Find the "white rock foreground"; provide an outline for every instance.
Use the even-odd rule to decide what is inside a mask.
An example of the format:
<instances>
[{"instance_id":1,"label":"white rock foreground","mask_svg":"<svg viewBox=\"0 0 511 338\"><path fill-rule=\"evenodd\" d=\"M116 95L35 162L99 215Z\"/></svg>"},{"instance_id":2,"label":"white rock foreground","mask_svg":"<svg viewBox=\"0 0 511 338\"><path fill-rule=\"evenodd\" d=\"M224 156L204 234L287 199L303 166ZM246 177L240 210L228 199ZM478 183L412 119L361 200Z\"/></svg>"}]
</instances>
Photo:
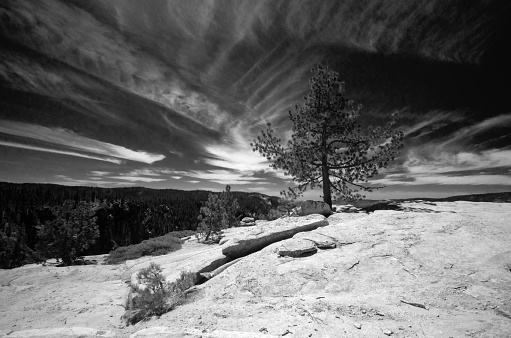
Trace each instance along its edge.
<instances>
[{"instance_id":1,"label":"white rock foreground","mask_svg":"<svg viewBox=\"0 0 511 338\"><path fill-rule=\"evenodd\" d=\"M261 238L281 226L283 231L289 231L287 223L262 223L250 228L228 229L226 242L221 246L209 246L187 242L180 251L159 257L146 257L117 266L100 265L63 268L52 266L32 266L0 271L0 336L9 337L174 337L385 337L508 337L511 330L511 204L456 202L431 205L411 203L406 206L420 212L377 211L371 214L334 214L328 218L328 225L318 214L305 222L302 218L291 218L301 224L304 230L260 249L260 243L255 247L257 251L247 255L228 249L229 245L238 245L248 238ZM210 271L239 256L239 260L203 284L196 285L181 305L163 316L126 327L121 322L129 281L135 273L153 261L163 266L166 279L171 280L184 270ZM308 248L303 256L281 255L282 249L297 246ZM307 229L306 222L318 224ZM236 252L233 256L223 255L230 252Z\"/></svg>"}]
</instances>

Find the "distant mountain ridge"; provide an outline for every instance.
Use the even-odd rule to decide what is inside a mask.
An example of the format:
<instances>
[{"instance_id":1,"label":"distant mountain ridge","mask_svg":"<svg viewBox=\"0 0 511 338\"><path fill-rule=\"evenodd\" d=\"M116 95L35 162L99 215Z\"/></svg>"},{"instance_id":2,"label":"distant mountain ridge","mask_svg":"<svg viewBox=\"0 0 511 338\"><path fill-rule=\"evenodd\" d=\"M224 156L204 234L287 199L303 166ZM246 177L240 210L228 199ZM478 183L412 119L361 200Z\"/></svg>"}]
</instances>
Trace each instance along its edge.
<instances>
[{"instance_id":1,"label":"distant mountain ridge","mask_svg":"<svg viewBox=\"0 0 511 338\"><path fill-rule=\"evenodd\" d=\"M201 190L157 189L142 187L121 187L111 188L87 186L71 186L48 183L18 183L0 182L0 201L6 197L6 191L10 191L10 194L18 196L21 194L30 193L31 195L25 197L36 206L42 206L47 203L51 204L60 203L67 199L95 201L93 200L97 199L101 200L105 199L114 200L121 199L125 201L144 201L174 198L177 196L198 196L202 199L206 200L209 193L220 193L215 191ZM261 193L251 192L231 191L236 198L243 198L256 197L266 199L273 203L277 203L279 197L266 195Z\"/></svg>"},{"instance_id":2,"label":"distant mountain ridge","mask_svg":"<svg viewBox=\"0 0 511 338\"><path fill-rule=\"evenodd\" d=\"M369 199L357 201L351 201L337 200L332 204L351 204L355 206L360 208L364 208L371 207L377 204L400 203L408 201L420 201L418 200L433 202L449 202L460 201L483 202L506 203L511 203L511 191L509 192L488 193L482 194L459 195L440 198L413 198L399 199L377 200L373 200Z\"/></svg>"},{"instance_id":3,"label":"distant mountain ridge","mask_svg":"<svg viewBox=\"0 0 511 338\"><path fill-rule=\"evenodd\" d=\"M435 202L447 202L460 201L483 202L506 203L511 203L511 191L509 192L487 193L481 194L459 195L441 198L423 198L403 199L398 201L413 200L423 200Z\"/></svg>"}]
</instances>

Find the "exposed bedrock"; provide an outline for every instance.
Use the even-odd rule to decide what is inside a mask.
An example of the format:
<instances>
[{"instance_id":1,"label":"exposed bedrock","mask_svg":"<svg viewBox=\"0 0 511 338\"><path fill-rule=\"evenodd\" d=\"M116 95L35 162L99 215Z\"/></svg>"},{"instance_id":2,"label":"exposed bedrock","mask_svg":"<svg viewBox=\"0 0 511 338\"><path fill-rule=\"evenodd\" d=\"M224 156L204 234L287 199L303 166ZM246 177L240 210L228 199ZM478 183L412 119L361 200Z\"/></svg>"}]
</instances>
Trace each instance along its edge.
<instances>
[{"instance_id":1,"label":"exposed bedrock","mask_svg":"<svg viewBox=\"0 0 511 338\"><path fill-rule=\"evenodd\" d=\"M269 222L262 222L252 227L227 229L221 246L217 245L207 245L195 244L190 247L186 246L181 250L168 255L153 257L148 257L126 262L131 276L130 280L132 285L138 285L137 274L141 269L149 266L150 262L154 262L162 267L165 279L170 282L176 282L180 277L182 272L191 272L197 274L196 282L201 280L200 273L203 273L203 277L210 278L215 275L207 274L238 258L243 257L258 251L269 245L292 237L297 233L313 230L328 225L326 218L321 215L317 214L300 217L284 218Z\"/></svg>"},{"instance_id":2,"label":"exposed bedrock","mask_svg":"<svg viewBox=\"0 0 511 338\"><path fill-rule=\"evenodd\" d=\"M279 219L271 222L262 223L258 226L247 229L243 232L229 239L223 246L222 253L227 256L234 259L256 252L273 243L281 241L292 237L299 232L310 231L328 225L328 222L324 216L317 214L313 214L301 217L291 217Z\"/></svg>"},{"instance_id":3,"label":"exposed bedrock","mask_svg":"<svg viewBox=\"0 0 511 338\"><path fill-rule=\"evenodd\" d=\"M266 334L253 332L230 331L222 330L210 330L188 329L184 329L182 330L170 327L161 326L159 327L152 327L138 331L131 335L130 338L142 338L146 337L155 338L225 338L275 338L278 336Z\"/></svg>"},{"instance_id":4,"label":"exposed bedrock","mask_svg":"<svg viewBox=\"0 0 511 338\"><path fill-rule=\"evenodd\" d=\"M27 337L36 338L84 338L101 337L108 338L117 336L114 332L107 330L98 330L93 328L85 327L62 327L60 328L47 328L24 330L13 332L1 337L16 338L23 338Z\"/></svg>"}]
</instances>

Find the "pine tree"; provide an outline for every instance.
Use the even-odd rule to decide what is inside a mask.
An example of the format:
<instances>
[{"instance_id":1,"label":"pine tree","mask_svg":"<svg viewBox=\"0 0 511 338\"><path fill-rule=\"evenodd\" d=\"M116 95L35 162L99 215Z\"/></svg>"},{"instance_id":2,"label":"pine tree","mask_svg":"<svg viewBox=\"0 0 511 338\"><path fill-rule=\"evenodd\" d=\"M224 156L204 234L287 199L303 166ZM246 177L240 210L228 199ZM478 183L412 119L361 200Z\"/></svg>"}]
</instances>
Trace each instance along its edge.
<instances>
[{"instance_id":1,"label":"pine tree","mask_svg":"<svg viewBox=\"0 0 511 338\"><path fill-rule=\"evenodd\" d=\"M222 202L216 194L209 194L208 199L200 209L201 215L198 216L199 224L197 230L198 233L204 242L207 242L211 237L216 235L223 229L228 227L227 218L224 206Z\"/></svg>"},{"instance_id":2,"label":"pine tree","mask_svg":"<svg viewBox=\"0 0 511 338\"><path fill-rule=\"evenodd\" d=\"M217 237L220 231L223 229L237 225L237 220L235 216L239 208L238 200L234 198L230 192L231 188L228 184L223 192L220 194L220 198L217 194L209 194L207 200L200 209L200 214L198 217L199 224L197 228L198 235L205 243L212 237Z\"/></svg>"},{"instance_id":3,"label":"pine tree","mask_svg":"<svg viewBox=\"0 0 511 338\"><path fill-rule=\"evenodd\" d=\"M282 192L285 197L293 199L300 196L309 188L322 187L324 201L332 207L332 196L344 199L359 199L363 197L359 192L382 188L364 185L372 177L377 174L379 169L387 167L390 161L394 160L402 146L404 132L394 129L397 119L397 114L393 114L389 123L384 127L368 128L364 134L357 121L361 114L361 104L355 109L353 102L344 96L344 82L339 81L339 73L319 66L312 69L313 75L310 81L310 91L303 106L296 105L294 113L290 111L289 116L293 124L293 135L285 148L268 122L267 130L252 143L253 149L272 162L270 166L276 169L283 169L286 175L290 175L298 185Z\"/></svg>"},{"instance_id":4,"label":"pine tree","mask_svg":"<svg viewBox=\"0 0 511 338\"><path fill-rule=\"evenodd\" d=\"M221 193L220 198L223 204L226 214L228 227L233 227L238 225L238 221L236 217L236 214L239 209L239 204L237 199L233 197L230 191L231 187L227 185L224 192Z\"/></svg>"},{"instance_id":5,"label":"pine tree","mask_svg":"<svg viewBox=\"0 0 511 338\"><path fill-rule=\"evenodd\" d=\"M56 218L52 221L48 221L38 227L38 238L39 236L38 250L45 254L49 258L61 258L65 265L69 265L73 264L80 254L91 246L99 236L99 229L96 224L95 209L93 203L81 202L76 203L74 200L67 200L60 206L53 208L53 212Z\"/></svg>"}]
</instances>

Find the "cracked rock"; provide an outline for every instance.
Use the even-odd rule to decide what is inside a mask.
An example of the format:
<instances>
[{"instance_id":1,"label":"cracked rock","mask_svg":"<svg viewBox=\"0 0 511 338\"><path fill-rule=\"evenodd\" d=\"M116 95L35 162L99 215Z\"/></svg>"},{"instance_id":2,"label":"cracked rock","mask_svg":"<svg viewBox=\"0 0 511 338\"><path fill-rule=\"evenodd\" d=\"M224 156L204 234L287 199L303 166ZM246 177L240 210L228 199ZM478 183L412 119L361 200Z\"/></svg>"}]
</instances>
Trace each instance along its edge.
<instances>
[{"instance_id":1,"label":"cracked rock","mask_svg":"<svg viewBox=\"0 0 511 338\"><path fill-rule=\"evenodd\" d=\"M326 236L316 232L301 232L292 237L295 239L303 239L308 240L314 242L318 249L328 249L335 248L336 244L331 237Z\"/></svg>"}]
</instances>

